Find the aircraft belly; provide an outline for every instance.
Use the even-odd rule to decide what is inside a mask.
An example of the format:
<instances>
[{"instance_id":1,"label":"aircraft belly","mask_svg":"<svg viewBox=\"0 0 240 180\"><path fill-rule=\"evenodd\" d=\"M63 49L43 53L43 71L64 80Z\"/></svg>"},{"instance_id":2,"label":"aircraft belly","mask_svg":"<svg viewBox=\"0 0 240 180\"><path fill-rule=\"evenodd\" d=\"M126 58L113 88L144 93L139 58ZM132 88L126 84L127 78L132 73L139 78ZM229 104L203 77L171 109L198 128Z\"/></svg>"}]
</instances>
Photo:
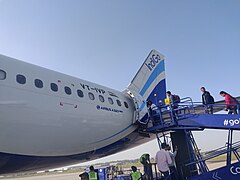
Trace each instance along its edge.
<instances>
[{"instance_id":1,"label":"aircraft belly","mask_svg":"<svg viewBox=\"0 0 240 180\"><path fill-rule=\"evenodd\" d=\"M130 134L136 128L131 126L132 118L131 113L123 115L117 115L112 112L103 112L98 110L90 111L85 110L93 108L91 104L87 105L90 107L79 108L75 113L63 110L53 111L46 110L47 108L43 111L33 105L30 108L27 102L23 107L22 105L9 108L9 105L2 105L0 112L2 118L0 120L0 152L27 155L50 156L56 156L78 154L101 148L118 140Z\"/></svg>"}]
</instances>

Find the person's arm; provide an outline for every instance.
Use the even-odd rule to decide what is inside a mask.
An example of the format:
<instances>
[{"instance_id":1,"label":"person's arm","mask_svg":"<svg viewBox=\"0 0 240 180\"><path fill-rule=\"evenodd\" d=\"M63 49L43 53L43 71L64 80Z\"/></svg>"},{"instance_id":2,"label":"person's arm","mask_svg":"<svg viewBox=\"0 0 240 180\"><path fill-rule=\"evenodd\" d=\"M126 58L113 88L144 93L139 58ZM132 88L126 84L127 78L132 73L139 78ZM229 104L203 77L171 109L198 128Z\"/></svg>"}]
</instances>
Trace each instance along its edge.
<instances>
[{"instance_id":1,"label":"person's arm","mask_svg":"<svg viewBox=\"0 0 240 180\"><path fill-rule=\"evenodd\" d=\"M173 95L170 95L170 99L169 97L170 101L170 104L174 104L174 99Z\"/></svg>"},{"instance_id":2,"label":"person's arm","mask_svg":"<svg viewBox=\"0 0 240 180\"><path fill-rule=\"evenodd\" d=\"M175 151L172 153L174 158L176 157L178 148L179 147L175 146Z\"/></svg>"},{"instance_id":3,"label":"person's arm","mask_svg":"<svg viewBox=\"0 0 240 180\"><path fill-rule=\"evenodd\" d=\"M175 158L177 154L177 153L176 149L172 154L172 158L173 156Z\"/></svg>"},{"instance_id":4,"label":"person's arm","mask_svg":"<svg viewBox=\"0 0 240 180\"><path fill-rule=\"evenodd\" d=\"M142 180L143 176L142 178L142 174L143 173L139 172L140 174L140 178L137 180Z\"/></svg>"},{"instance_id":5,"label":"person's arm","mask_svg":"<svg viewBox=\"0 0 240 180\"><path fill-rule=\"evenodd\" d=\"M147 160L148 161L146 162L150 164L151 163L150 156L149 156Z\"/></svg>"},{"instance_id":6,"label":"person's arm","mask_svg":"<svg viewBox=\"0 0 240 180\"><path fill-rule=\"evenodd\" d=\"M202 94L202 104L206 104L204 94Z\"/></svg>"},{"instance_id":7,"label":"person's arm","mask_svg":"<svg viewBox=\"0 0 240 180\"><path fill-rule=\"evenodd\" d=\"M166 152L165 155L166 153L167 162L168 164L172 164L172 160L170 156L170 153Z\"/></svg>"},{"instance_id":8,"label":"person's arm","mask_svg":"<svg viewBox=\"0 0 240 180\"><path fill-rule=\"evenodd\" d=\"M230 96L229 95L225 95L225 99L226 105L225 110L229 109L230 108L229 104L231 104Z\"/></svg>"}]
</instances>

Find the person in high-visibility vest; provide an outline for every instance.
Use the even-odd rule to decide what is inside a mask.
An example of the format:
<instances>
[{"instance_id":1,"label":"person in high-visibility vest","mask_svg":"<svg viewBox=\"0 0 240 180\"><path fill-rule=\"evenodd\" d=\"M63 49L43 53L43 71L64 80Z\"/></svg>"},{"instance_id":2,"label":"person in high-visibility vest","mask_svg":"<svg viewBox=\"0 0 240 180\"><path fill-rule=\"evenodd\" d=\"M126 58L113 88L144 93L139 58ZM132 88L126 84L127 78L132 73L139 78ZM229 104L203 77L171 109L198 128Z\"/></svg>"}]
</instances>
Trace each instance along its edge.
<instances>
[{"instance_id":1,"label":"person in high-visibility vest","mask_svg":"<svg viewBox=\"0 0 240 180\"><path fill-rule=\"evenodd\" d=\"M142 179L142 175L138 170L137 172L137 167L136 166L132 166L131 168L133 172L132 172L131 176L131 180L141 180Z\"/></svg>"},{"instance_id":2,"label":"person in high-visibility vest","mask_svg":"<svg viewBox=\"0 0 240 180\"><path fill-rule=\"evenodd\" d=\"M89 176L89 180L98 180L98 174L95 170L93 166L90 166L89 169L90 169Z\"/></svg>"},{"instance_id":3,"label":"person in high-visibility vest","mask_svg":"<svg viewBox=\"0 0 240 180\"><path fill-rule=\"evenodd\" d=\"M167 98L164 99L165 105L169 105L170 104L170 100Z\"/></svg>"},{"instance_id":4,"label":"person in high-visibility vest","mask_svg":"<svg viewBox=\"0 0 240 180\"><path fill-rule=\"evenodd\" d=\"M144 164L143 165L144 171L144 176L145 176L147 180L152 180L153 178L152 169L152 165L150 161L150 155L148 153L144 153L140 158L140 163Z\"/></svg>"}]
</instances>

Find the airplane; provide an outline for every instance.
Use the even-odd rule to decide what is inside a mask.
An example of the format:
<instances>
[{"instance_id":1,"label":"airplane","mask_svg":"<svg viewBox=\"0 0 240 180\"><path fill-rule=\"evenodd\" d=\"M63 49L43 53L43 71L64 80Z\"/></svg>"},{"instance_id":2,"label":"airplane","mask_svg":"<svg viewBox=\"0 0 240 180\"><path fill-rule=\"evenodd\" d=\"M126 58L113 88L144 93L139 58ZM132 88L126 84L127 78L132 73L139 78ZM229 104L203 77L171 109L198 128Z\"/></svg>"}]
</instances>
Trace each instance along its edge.
<instances>
[{"instance_id":1,"label":"airplane","mask_svg":"<svg viewBox=\"0 0 240 180\"><path fill-rule=\"evenodd\" d=\"M84 80L41 67L15 59L0 54L0 112L1 116L0 121L0 174L17 173L19 172L43 170L84 162L116 153L139 145L154 139L154 135L147 137L141 136L138 132L139 123L146 123L148 116L148 112L146 102L150 100L159 106L159 100L164 101L166 94L165 69L164 63L165 61L165 56L153 49L145 60L133 79L124 91L119 91Z\"/></svg>"}]
</instances>

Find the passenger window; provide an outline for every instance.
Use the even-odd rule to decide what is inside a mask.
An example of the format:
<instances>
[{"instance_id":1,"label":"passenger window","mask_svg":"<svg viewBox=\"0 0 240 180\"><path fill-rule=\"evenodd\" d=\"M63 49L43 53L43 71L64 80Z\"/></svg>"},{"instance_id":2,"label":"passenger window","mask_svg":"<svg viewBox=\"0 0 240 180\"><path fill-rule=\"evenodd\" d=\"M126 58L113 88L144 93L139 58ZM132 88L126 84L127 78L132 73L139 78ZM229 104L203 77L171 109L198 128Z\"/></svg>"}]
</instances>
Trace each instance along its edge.
<instances>
[{"instance_id":1,"label":"passenger window","mask_svg":"<svg viewBox=\"0 0 240 180\"><path fill-rule=\"evenodd\" d=\"M77 93L79 97L83 97L84 95L83 96L83 91L78 89L77 92Z\"/></svg>"},{"instance_id":2,"label":"passenger window","mask_svg":"<svg viewBox=\"0 0 240 180\"><path fill-rule=\"evenodd\" d=\"M26 77L22 75L18 74L16 77L16 81L20 84L25 84L26 82Z\"/></svg>"},{"instance_id":3,"label":"passenger window","mask_svg":"<svg viewBox=\"0 0 240 180\"><path fill-rule=\"evenodd\" d=\"M51 83L50 86L51 86L51 90L55 92L59 91L58 90L58 85L54 83Z\"/></svg>"},{"instance_id":4,"label":"passenger window","mask_svg":"<svg viewBox=\"0 0 240 180\"><path fill-rule=\"evenodd\" d=\"M117 99L116 101L117 101L118 106L121 106L121 102Z\"/></svg>"},{"instance_id":5,"label":"passenger window","mask_svg":"<svg viewBox=\"0 0 240 180\"><path fill-rule=\"evenodd\" d=\"M35 79L34 82L36 87L39 88L43 88L43 82L39 79Z\"/></svg>"},{"instance_id":6,"label":"passenger window","mask_svg":"<svg viewBox=\"0 0 240 180\"><path fill-rule=\"evenodd\" d=\"M113 104L113 99L109 97L108 98L108 102L111 104Z\"/></svg>"},{"instance_id":7,"label":"passenger window","mask_svg":"<svg viewBox=\"0 0 240 180\"><path fill-rule=\"evenodd\" d=\"M102 103L103 102L105 101L103 96L101 95L99 95L99 99Z\"/></svg>"},{"instance_id":8,"label":"passenger window","mask_svg":"<svg viewBox=\"0 0 240 180\"><path fill-rule=\"evenodd\" d=\"M70 88L66 86L64 87L65 91L66 94L71 95L71 93L72 93Z\"/></svg>"},{"instance_id":9,"label":"passenger window","mask_svg":"<svg viewBox=\"0 0 240 180\"><path fill-rule=\"evenodd\" d=\"M2 70L0 70L0 80L2 80L6 79L6 72Z\"/></svg>"},{"instance_id":10,"label":"passenger window","mask_svg":"<svg viewBox=\"0 0 240 180\"><path fill-rule=\"evenodd\" d=\"M128 108L129 107L127 103L128 102L124 102L125 107Z\"/></svg>"},{"instance_id":11,"label":"passenger window","mask_svg":"<svg viewBox=\"0 0 240 180\"><path fill-rule=\"evenodd\" d=\"M94 94L90 92L88 94L90 99L93 100L95 99Z\"/></svg>"}]
</instances>

